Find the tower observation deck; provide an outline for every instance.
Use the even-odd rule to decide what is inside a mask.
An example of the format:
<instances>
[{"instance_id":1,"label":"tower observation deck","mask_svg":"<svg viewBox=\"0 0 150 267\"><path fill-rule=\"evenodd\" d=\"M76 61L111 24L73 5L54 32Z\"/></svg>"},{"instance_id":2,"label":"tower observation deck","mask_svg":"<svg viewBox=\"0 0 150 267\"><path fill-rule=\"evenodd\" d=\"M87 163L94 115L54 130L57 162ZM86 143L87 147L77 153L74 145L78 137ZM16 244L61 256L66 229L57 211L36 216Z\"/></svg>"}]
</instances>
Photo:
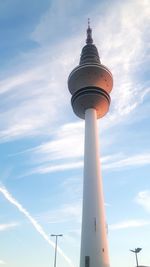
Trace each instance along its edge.
<instances>
[{"instance_id":1,"label":"tower observation deck","mask_svg":"<svg viewBox=\"0 0 150 267\"><path fill-rule=\"evenodd\" d=\"M110 102L110 98L109 93L111 92L113 84L113 80L112 75L109 69L105 65L101 64L97 48L93 43L92 34L92 30L88 24L86 44L83 48L81 53L80 62L78 66L70 73L68 80L68 84L69 90L72 95L72 99L71 101L73 109L76 115L83 119L85 118L85 110L90 108L94 108L97 114L97 118L103 117L107 112L109 108Z\"/></svg>"},{"instance_id":2,"label":"tower observation deck","mask_svg":"<svg viewBox=\"0 0 150 267\"><path fill-rule=\"evenodd\" d=\"M104 203L103 189L99 156L99 144L97 124L97 119L101 118L108 112L110 103L110 94L113 84L113 78L109 69L101 63L97 48L93 43L92 34L92 30L89 23L88 24L86 44L83 48L81 53L79 65L70 73L68 80L68 87L71 94L72 95L71 102L74 113L79 117L85 120L85 135L84 158L84 172L83 195L82 227L81 242L80 267L109 267L109 263L107 239L107 234Z\"/></svg>"}]
</instances>

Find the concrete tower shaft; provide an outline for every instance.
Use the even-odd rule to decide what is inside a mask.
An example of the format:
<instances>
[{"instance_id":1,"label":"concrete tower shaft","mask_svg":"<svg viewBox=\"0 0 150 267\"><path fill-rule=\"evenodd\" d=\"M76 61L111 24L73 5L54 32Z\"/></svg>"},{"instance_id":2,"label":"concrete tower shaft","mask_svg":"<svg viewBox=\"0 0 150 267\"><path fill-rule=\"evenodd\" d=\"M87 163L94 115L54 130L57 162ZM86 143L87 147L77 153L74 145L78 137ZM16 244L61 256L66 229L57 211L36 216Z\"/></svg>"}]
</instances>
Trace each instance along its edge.
<instances>
[{"instance_id":1,"label":"concrete tower shaft","mask_svg":"<svg viewBox=\"0 0 150 267\"><path fill-rule=\"evenodd\" d=\"M107 238L107 227L106 223L104 202L103 189L101 173L99 157L99 146L98 133L96 113L96 109L88 109L85 113L85 135L84 158L84 173L83 196L82 223L81 249L80 262L80 267L109 267L109 260Z\"/></svg>"},{"instance_id":2,"label":"concrete tower shaft","mask_svg":"<svg viewBox=\"0 0 150 267\"><path fill-rule=\"evenodd\" d=\"M101 64L96 46L93 44L93 40L91 35L92 31L88 25L87 34L86 45L83 47L81 55L79 64L70 74L68 80L68 86L69 90L72 95L71 103L74 111L76 115L83 119L85 118L85 113L86 109L93 108L95 109L97 114L97 118L101 118L106 114L109 109L110 102L110 98L109 93L111 92L113 84L113 80L112 75L109 69L105 66Z\"/></svg>"}]
</instances>

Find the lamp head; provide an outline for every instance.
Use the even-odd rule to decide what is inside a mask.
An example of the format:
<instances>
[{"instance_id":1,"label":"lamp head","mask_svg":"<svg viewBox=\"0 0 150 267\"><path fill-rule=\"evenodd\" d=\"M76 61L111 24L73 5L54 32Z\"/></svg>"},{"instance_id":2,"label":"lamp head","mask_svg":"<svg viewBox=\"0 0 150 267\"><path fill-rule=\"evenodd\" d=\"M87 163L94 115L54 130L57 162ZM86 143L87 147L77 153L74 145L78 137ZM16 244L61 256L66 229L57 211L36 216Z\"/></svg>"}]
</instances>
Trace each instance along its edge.
<instances>
[{"instance_id":1,"label":"lamp head","mask_svg":"<svg viewBox=\"0 0 150 267\"><path fill-rule=\"evenodd\" d=\"M138 253L143 249L141 248L136 248L135 251L137 253Z\"/></svg>"},{"instance_id":2,"label":"lamp head","mask_svg":"<svg viewBox=\"0 0 150 267\"><path fill-rule=\"evenodd\" d=\"M135 250L129 250L134 253L138 253L143 249L141 248L135 248Z\"/></svg>"}]
</instances>

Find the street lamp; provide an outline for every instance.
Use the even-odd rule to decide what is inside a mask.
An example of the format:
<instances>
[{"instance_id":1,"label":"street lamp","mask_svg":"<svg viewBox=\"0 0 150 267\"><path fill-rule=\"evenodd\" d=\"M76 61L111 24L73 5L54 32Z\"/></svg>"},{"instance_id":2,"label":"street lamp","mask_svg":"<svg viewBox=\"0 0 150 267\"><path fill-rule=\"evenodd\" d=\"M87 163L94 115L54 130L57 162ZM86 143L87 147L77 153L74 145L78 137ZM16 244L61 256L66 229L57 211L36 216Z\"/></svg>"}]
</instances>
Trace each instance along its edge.
<instances>
[{"instance_id":1,"label":"street lamp","mask_svg":"<svg viewBox=\"0 0 150 267\"><path fill-rule=\"evenodd\" d=\"M137 267L139 266L138 263L138 259L137 254L143 249L141 248L135 248L135 250L129 250L134 253L135 253L136 259L136 261Z\"/></svg>"},{"instance_id":2,"label":"street lamp","mask_svg":"<svg viewBox=\"0 0 150 267\"><path fill-rule=\"evenodd\" d=\"M62 237L64 235L60 234L51 234L51 236L56 238L55 243L55 252L54 263L54 267L56 267L56 263L57 253L57 241L58 237Z\"/></svg>"}]
</instances>

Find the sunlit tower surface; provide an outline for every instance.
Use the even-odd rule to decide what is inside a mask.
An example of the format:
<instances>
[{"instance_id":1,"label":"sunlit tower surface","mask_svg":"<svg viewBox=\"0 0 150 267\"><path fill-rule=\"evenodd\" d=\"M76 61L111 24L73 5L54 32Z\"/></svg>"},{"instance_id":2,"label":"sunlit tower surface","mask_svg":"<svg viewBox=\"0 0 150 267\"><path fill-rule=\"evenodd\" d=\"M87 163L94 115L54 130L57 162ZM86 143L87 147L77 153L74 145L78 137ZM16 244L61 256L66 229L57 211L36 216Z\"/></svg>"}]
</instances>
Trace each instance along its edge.
<instances>
[{"instance_id":1,"label":"sunlit tower surface","mask_svg":"<svg viewBox=\"0 0 150 267\"><path fill-rule=\"evenodd\" d=\"M102 65L99 56L96 46L93 44L92 33L89 22L88 23L86 44L82 50L79 64L70 74L68 80L68 86L69 90L72 95L71 102L74 113L79 117L85 120L85 136L84 159L84 173L83 196L82 228L81 240L81 244L80 267L108 267L109 263L107 239L107 234L103 192L101 172L99 158L99 149L98 138L97 119L102 117L109 111L110 99L109 93L111 92L113 84L113 78L111 72L106 66Z\"/></svg>"}]
</instances>

